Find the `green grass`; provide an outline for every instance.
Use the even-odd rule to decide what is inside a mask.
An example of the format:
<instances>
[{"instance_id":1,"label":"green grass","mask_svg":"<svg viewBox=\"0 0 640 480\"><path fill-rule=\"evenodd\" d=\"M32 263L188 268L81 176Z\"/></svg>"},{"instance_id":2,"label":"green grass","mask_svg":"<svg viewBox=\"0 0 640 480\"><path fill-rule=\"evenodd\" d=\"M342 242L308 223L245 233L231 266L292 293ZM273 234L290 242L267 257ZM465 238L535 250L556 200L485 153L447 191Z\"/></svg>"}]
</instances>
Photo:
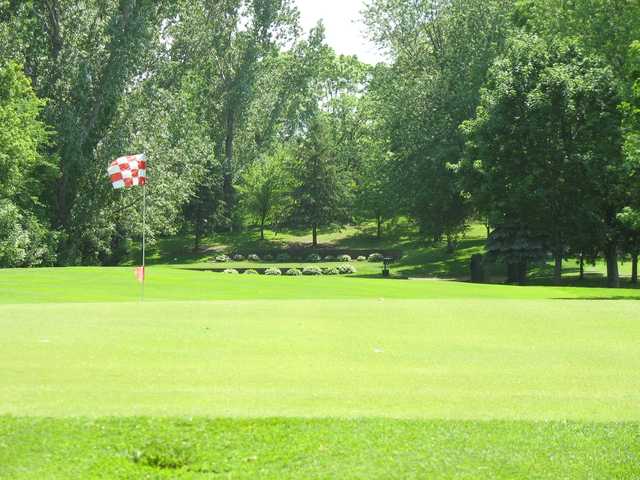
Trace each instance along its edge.
<instances>
[{"instance_id":1,"label":"green grass","mask_svg":"<svg viewBox=\"0 0 640 480\"><path fill-rule=\"evenodd\" d=\"M3 412L17 415L72 416L188 415L250 417L391 417L395 418L620 421L640 421L640 325L636 318L637 301L474 300L371 300L287 301L163 302L140 304L59 304L7 305L0 307L0 403Z\"/></svg>"},{"instance_id":2,"label":"green grass","mask_svg":"<svg viewBox=\"0 0 640 480\"><path fill-rule=\"evenodd\" d=\"M468 299L488 298L499 299L595 299L640 298L639 289L618 289L536 286L480 285L450 281L382 279L379 273L380 266L364 265L371 270L363 276L315 277L300 277L230 276L222 274L188 269L193 267L165 266L148 266L145 299L155 301L269 300L289 300L312 299L318 300L363 299L445 299L449 298ZM141 290L130 267L78 267L72 268L16 269L0 271L0 303L49 303L104 302L115 303L140 300Z\"/></svg>"},{"instance_id":3,"label":"green grass","mask_svg":"<svg viewBox=\"0 0 640 480\"><path fill-rule=\"evenodd\" d=\"M214 479L221 478L248 479L325 479L329 478L362 479L448 479L455 478L550 479L637 479L640 436L638 424L581 424L561 422L513 422L413 421L370 419L344 420L336 419L292 420L286 419L231 420L134 418L126 419L22 419L6 417L0 421L0 477L16 479L53 480L76 478Z\"/></svg>"},{"instance_id":4,"label":"green grass","mask_svg":"<svg viewBox=\"0 0 640 480\"><path fill-rule=\"evenodd\" d=\"M134 478L181 479L238 478L504 478L640 478L640 356L639 289L599 289L598 279L579 287L478 285L453 281L381 279L379 264L356 263L357 275L334 277L292 277L233 276L197 270L213 266L201 254L149 267L144 304L131 267L0 270L0 479ZM405 276L464 276L470 255L482 249L482 240L473 232L453 254L417 239L401 224L387 247L402 245L407 254L393 269ZM355 248L383 248L383 243L374 244L368 231L334 232L333 242ZM546 282L544 267L535 281ZM247 261L223 266L255 266ZM173 241L177 253L184 240Z\"/></svg>"}]
</instances>

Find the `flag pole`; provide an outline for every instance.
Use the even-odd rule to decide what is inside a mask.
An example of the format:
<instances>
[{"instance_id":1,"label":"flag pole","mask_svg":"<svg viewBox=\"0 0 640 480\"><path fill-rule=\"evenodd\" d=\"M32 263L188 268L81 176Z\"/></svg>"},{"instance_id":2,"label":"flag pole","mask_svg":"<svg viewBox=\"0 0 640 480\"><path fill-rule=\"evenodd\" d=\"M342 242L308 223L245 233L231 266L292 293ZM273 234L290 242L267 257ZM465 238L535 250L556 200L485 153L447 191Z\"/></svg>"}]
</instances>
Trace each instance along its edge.
<instances>
[{"instance_id":1,"label":"flag pole","mask_svg":"<svg viewBox=\"0 0 640 480\"><path fill-rule=\"evenodd\" d=\"M143 189L143 203L142 234L142 277L141 298L141 302L145 301L144 300L144 289L146 276L145 265L145 251L146 229L146 178L144 178Z\"/></svg>"}]
</instances>

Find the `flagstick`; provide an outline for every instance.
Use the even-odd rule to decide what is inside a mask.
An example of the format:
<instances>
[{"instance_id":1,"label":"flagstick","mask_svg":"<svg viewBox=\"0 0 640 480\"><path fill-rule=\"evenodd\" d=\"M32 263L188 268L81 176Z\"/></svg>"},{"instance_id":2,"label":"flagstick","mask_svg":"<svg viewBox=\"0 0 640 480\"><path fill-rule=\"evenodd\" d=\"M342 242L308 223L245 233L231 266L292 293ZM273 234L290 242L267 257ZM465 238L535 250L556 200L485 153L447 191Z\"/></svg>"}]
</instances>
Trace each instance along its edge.
<instances>
[{"instance_id":1,"label":"flagstick","mask_svg":"<svg viewBox=\"0 0 640 480\"><path fill-rule=\"evenodd\" d=\"M142 277L141 298L141 302L145 301L144 300L144 289L146 277L145 264L145 243L146 235L145 237L146 223L146 179L145 177L143 187L143 218L142 241Z\"/></svg>"}]
</instances>

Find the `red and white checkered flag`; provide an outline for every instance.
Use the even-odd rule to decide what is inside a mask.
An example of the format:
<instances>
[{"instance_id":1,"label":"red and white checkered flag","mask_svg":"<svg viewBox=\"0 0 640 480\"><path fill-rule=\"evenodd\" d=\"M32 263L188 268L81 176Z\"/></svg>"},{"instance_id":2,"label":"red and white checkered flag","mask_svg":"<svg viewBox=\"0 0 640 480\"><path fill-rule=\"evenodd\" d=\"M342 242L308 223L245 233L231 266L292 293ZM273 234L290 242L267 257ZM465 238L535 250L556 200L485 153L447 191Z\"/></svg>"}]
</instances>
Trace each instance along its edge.
<instances>
[{"instance_id":1,"label":"red and white checkered flag","mask_svg":"<svg viewBox=\"0 0 640 480\"><path fill-rule=\"evenodd\" d=\"M114 189L127 188L138 185L143 186L146 181L146 158L143 153L138 155L125 156L114 160L108 168L108 172Z\"/></svg>"}]
</instances>

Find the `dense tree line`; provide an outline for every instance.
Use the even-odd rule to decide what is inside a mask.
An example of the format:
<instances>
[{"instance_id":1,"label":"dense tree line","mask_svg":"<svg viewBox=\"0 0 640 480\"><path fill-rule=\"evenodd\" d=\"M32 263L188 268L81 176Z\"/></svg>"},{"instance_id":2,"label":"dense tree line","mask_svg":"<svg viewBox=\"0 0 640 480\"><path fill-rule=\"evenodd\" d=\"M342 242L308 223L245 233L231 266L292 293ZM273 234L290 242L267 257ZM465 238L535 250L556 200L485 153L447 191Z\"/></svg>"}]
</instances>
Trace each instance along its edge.
<instances>
[{"instance_id":1,"label":"dense tree line","mask_svg":"<svg viewBox=\"0 0 640 480\"><path fill-rule=\"evenodd\" d=\"M629 0L370 0L363 14L370 36L387 54L389 63L367 66L354 57L337 56L326 44L322 24L304 35L293 0L87 0L0 0L0 265L116 264L127 256L141 233L140 191L112 192L105 168L116 155L145 152L150 162L148 237L185 233L192 234L196 251L206 236L256 225L261 231L289 226L308 228L316 245L320 228L330 224L374 219L380 237L385 221L402 215L413 220L424 236L453 250L471 222L484 221L488 229L487 256L506 263L510 282L524 282L531 263L555 259L555 280L561 280L563 259L576 258L583 264L604 258L611 287L619 285L618 262L624 257L632 261L635 282L640 243L640 3Z\"/></svg>"},{"instance_id":2,"label":"dense tree line","mask_svg":"<svg viewBox=\"0 0 640 480\"><path fill-rule=\"evenodd\" d=\"M555 258L555 281L561 281L562 260L573 257L583 262L606 258L609 286L619 285L618 263L622 255L633 261L633 282L637 282L637 216L640 169L637 140L638 50L640 4L632 0L579 0L571 3L558 0L469 0L429 1L373 0L365 13L373 38L390 53L393 62L379 73L380 79L372 84L371 95L378 99L378 112L385 120L394 164L393 175L404 191L398 207L417 221L436 240L446 236L450 247L472 219L485 221L489 229L488 256L508 264L509 282L524 282L530 263Z\"/></svg>"}]
</instances>

